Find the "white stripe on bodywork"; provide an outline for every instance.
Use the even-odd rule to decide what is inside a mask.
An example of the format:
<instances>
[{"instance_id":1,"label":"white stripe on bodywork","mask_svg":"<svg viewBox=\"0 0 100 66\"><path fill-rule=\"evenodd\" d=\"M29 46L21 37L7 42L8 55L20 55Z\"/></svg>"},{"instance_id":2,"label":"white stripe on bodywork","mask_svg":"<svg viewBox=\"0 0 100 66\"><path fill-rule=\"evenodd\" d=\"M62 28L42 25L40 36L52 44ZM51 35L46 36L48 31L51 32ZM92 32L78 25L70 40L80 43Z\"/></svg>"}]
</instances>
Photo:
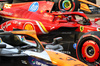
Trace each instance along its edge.
<instances>
[{"instance_id":1,"label":"white stripe on bodywork","mask_svg":"<svg viewBox=\"0 0 100 66\"><path fill-rule=\"evenodd\" d=\"M51 60L49 56L46 51L40 52L41 53L30 51L31 50L26 50L24 53L30 56L33 56L44 59L48 61L52 61Z\"/></svg>"},{"instance_id":2,"label":"white stripe on bodywork","mask_svg":"<svg viewBox=\"0 0 100 66\"><path fill-rule=\"evenodd\" d=\"M46 33L42 28L38 21L35 21L38 26L40 29L42 33L46 34Z\"/></svg>"}]
</instances>

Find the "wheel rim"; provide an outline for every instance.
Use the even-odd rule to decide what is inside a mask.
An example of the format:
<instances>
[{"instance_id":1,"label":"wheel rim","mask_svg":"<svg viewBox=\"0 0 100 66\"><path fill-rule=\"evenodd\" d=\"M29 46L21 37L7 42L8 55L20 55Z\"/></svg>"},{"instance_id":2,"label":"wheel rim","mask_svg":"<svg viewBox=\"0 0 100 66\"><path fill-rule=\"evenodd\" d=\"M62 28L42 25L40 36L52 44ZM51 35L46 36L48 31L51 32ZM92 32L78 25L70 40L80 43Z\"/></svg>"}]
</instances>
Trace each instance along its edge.
<instances>
[{"instance_id":1,"label":"wheel rim","mask_svg":"<svg viewBox=\"0 0 100 66\"><path fill-rule=\"evenodd\" d=\"M93 56L94 54L94 48L90 46L89 46L86 51L89 56Z\"/></svg>"},{"instance_id":2,"label":"wheel rim","mask_svg":"<svg viewBox=\"0 0 100 66\"><path fill-rule=\"evenodd\" d=\"M71 8L71 2L68 0L66 0L62 2L62 5L63 9L68 10Z\"/></svg>"},{"instance_id":3,"label":"wheel rim","mask_svg":"<svg viewBox=\"0 0 100 66\"><path fill-rule=\"evenodd\" d=\"M99 47L97 43L91 40L89 40L85 42L84 43L82 47L82 51L81 49L82 53L82 55L85 61L91 62L95 62L99 57Z\"/></svg>"},{"instance_id":4,"label":"wheel rim","mask_svg":"<svg viewBox=\"0 0 100 66\"><path fill-rule=\"evenodd\" d=\"M73 1L67 0L59 0L59 5L58 3L59 10L63 10L63 9L70 12L74 11L75 7L75 2L72 0Z\"/></svg>"}]
</instances>

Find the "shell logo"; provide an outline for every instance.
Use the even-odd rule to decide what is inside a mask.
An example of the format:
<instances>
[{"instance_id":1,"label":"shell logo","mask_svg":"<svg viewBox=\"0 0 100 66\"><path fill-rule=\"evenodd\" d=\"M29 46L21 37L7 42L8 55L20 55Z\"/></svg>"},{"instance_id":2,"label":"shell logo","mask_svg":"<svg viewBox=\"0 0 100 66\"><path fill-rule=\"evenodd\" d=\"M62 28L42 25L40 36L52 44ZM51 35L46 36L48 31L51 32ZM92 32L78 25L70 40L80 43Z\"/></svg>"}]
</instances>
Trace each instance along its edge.
<instances>
[{"instance_id":1,"label":"shell logo","mask_svg":"<svg viewBox=\"0 0 100 66\"><path fill-rule=\"evenodd\" d=\"M25 24L25 25L24 29L27 30L34 30L34 29L33 25L29 23L30 24Z\"/></svg>"}]
</instances>

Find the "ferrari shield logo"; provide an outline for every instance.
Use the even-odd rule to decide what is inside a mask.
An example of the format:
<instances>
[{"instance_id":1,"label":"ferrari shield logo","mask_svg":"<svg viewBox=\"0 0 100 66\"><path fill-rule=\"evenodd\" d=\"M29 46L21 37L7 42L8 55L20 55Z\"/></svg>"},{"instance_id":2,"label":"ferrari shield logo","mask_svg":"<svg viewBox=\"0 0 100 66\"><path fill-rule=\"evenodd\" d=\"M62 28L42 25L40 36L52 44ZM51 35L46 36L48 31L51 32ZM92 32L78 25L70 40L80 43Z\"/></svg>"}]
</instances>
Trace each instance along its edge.
<instances>
[{"instance_id":1,"label":"ferrari shield logo","mask_svg":"<svg viewBox=\"0 0 100 66\"><path fill-rule=\"evenodd\" d=\"M80 30L81 32L85 29L84 28L83 26L80 26Z\"/></svg>"}]
</instances>

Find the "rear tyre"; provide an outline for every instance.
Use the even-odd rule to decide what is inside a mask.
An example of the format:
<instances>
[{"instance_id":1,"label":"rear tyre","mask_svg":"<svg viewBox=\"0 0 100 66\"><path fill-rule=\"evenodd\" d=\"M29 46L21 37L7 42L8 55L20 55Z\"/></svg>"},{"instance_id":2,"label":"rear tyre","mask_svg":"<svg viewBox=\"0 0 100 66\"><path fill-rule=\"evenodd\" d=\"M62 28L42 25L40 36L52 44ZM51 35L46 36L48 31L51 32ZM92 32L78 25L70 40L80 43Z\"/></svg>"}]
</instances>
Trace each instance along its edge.
<instances>
[{"instance_id":1,"label":"rear tyre","mask_svg":"<svg viewBox=\"0 0 100 66\"><path fill-rule=\"evenodd\" d=\"M60 11L61 10L63 9L70 12L74 11L78 11L79 5L79 1L77 0L59 0L58 6Z\"/></svg>"},{"instance_id":2,"label":"rear tyre","mask_svg":"<svg viewBox=\"0 0 100 66\"><path fill-rule=\"evenodd\" d=\"M78 0L74 0L75 4L75 8L74 11L78 11L78 8L80 8L80 2Z\"/></svg>"},{"instance_id":3,"label":"rear tyre","mask_svg":"<svg viewBox=\"0 0 100 66\"><path fill-rule=\"evenodd\" d=\"M90 32L88 33L87 33L81 37L77 45L76 54L77 54L77 58L83 62L88 63L86 64L93 63L94 65L95 62L99 62L100 58L99 55L100 57L100 51L99 53L100 49L100 40L99 42L100 34L99 36L100 32ZM87 36L88 34L89 36ZM90 34L91 35L89 35L89 34ZM84 37L85 36L87 37ZM95 36L95 37L94 38L94 36Z\"/></svg>"},{"instance_id":4,"label":"rear tyre","mask_svg":"<svg viewBox=\"0 0 100 66\"><path fill-rule=\"evenodd\" d=\"M96 0L87 0L91 2L92 2L96 4Z\"/></svg>"},{"instance_id":5,"label":"rear tyre","mask_svg":"<svg viewBox=\"0 0 100 66\"><path fill-rule=\"evenodd\" d=\"M14 1L12 0L6 0L7 2L8 3L10 4Z\"/></svg>"}]
</instances>

